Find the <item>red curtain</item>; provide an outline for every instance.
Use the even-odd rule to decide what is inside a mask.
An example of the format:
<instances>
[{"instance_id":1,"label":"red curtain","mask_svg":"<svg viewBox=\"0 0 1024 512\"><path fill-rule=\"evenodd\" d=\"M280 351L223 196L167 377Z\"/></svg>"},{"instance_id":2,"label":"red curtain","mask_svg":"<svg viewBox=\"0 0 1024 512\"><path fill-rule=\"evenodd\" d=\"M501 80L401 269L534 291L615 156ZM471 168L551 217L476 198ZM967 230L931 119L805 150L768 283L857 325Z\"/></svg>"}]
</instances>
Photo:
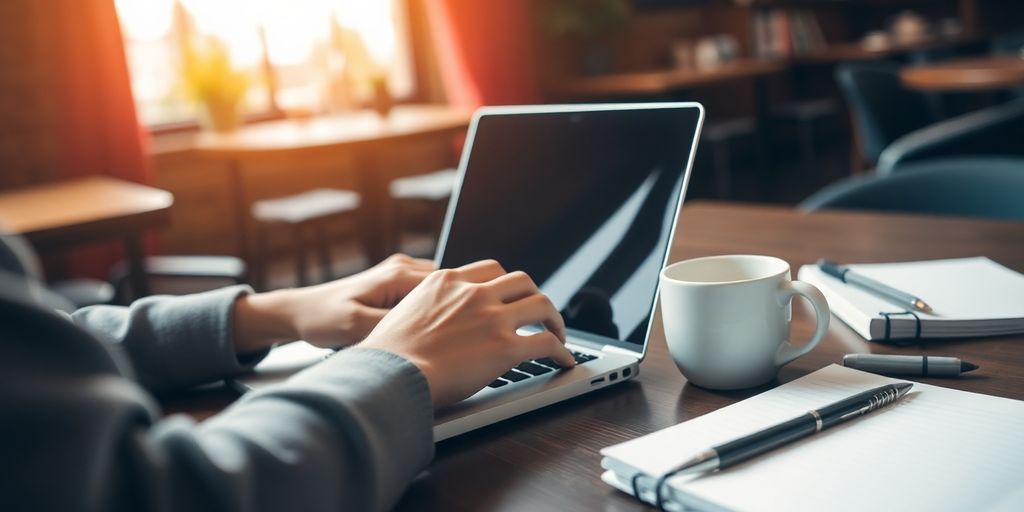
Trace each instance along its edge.
<instances>
[{"instance_id":1,"label":"red curtain","mask_svg":"<svg viewBox=\"0 0 1024 512\"><path fill-rule=\"evenodd\" d=\"M534 60L531 2L524 0L428 0L427 5L442 78L450 102L454 105L474 109L481 105L537 103L541 97Z\"/></svg>"},{"instance_id":2,"label":"red curtain","mask_svg":"<svg viewBox=\"0 0 1024 512\"><path fill-rule=\"evenodd\" d=\"M61 174L69 178L96 175L105 175L141 183L151 183L152 175L146 148L146 138L136 115L121 32L113 0L49 0L46 12L52 31L55 96L60 123L59 142L61 153ZM71 275L105 278L110 266L121 257L120 244L104 244L72 251L68 267Z\"/></svg>"}]
</instances>

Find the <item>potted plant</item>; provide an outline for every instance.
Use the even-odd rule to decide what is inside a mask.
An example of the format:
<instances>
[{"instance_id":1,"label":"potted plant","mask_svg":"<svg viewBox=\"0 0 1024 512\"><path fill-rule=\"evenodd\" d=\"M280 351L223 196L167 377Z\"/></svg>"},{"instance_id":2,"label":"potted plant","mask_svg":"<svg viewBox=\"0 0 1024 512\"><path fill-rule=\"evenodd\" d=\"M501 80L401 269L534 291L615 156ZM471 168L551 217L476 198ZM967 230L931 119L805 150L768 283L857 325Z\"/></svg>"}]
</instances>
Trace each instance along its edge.
<instances>
[{"instance_id":1,"label":"potted plant","mask_svg":"<svg viewBox=\"0 0 1024 512\"><path fill-rule=\"evenodd\" d=\"M216 132L229 132L237 129L241 122L240 107L250 84L250 78L247 73L237 70L232 66L228 49L223 42L211 37L201 47L191 44L187 44L184 51L181 77L183 86L187 95L202 106L204 111L203 124Z\"/></svg>"},{"instance_id":2,"label":"potted plant","mask_svg":"<svg viewBox=\"0 0 1024 512\"><path fill-rule=\"evenodd\" d=\"M585 74L602 74L610 71L611 66L607 43L607 37L625 28L628 23L630 11L628 0L552 0L544 3L539 14L540 27L549 35L558 38L575 40L581 45L582 55L582 69Z\"/></svg>"}]
</instances>

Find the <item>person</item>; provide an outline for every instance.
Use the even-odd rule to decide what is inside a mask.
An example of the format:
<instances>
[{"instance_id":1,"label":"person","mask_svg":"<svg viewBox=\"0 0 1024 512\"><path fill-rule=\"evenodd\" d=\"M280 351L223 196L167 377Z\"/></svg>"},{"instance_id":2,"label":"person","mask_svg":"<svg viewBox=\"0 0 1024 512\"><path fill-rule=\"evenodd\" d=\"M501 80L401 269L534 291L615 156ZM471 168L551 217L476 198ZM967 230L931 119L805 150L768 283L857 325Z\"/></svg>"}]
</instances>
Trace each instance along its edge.
<instances>
[{"instance_id":1,"label":"person","mask_svg":"<svg viewBox=\"0 0 1024 512\"><path fill-rule=\"evenodd\" d=\"M548 357L569 368L574 360L564 346L564 323L555 308L525 273L505 271L496 261L482 261L455 269L435 270L431 261L397 255L360 274L317 286L257 293L242 285L190 296L142 298L127 307L97 306L62 315L47 306L52 296L41 287L31 256L21 241L5 236L0 241L0 362L0 500L3 510L107 510L356 511L389 509L433 456L432 422L434 409L466 398L524 359ZM246 395L219 414L199 424L184 416L162 417L152 392L180 390L247 371L275 344L301 338L319 346L347 347L279 385ZM541 323L548 329L532 335L518 335L517 327Z\"/></svg>"}]
</instances>

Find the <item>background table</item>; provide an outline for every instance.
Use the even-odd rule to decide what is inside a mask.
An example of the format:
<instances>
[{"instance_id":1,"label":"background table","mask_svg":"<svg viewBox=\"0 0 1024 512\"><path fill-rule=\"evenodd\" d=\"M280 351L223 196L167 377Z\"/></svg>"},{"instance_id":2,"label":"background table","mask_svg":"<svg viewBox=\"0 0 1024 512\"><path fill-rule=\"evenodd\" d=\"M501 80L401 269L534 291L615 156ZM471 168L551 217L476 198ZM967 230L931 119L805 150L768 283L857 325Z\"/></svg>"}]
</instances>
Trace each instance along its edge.
<instances>
[{"instance_id":1,"label":"background table","mask_svg":"<svg viewBox=\"0 0 1024 512\"><path fill-rule=\"evenodd\" d=\"M906 87L930 91L990 91L1006 89L1024 85L1024 58L1017 56L994 55L992 56L955 59L929 65L907 67L900 71L901 80Z\"/></svg>"},{"instance_id":2,"label":"background table","mask_svg":"<svg viewBox=\"0 0 1024 512\"><path fill-rule=\"evenodd\" d=\"M281 120L247 125L232 133L201 132L162 140L158 152L165 153L190 151L207 158L225 160L230 163L232 201L235 212L239 241L238 255L251 257L252 251L245 236L249 231L251 204L255 199L246 195L246 162L277 156L290 156L300 161L314 151L329 151L351 154L358 163L356 173L357 190L362 196L361 235L371 263L378 262L395 250L388 235L391 231L388 186L391 180L407 175L439 170L397 168L387 163L389 154L417 144L432 143L451 150L454 161L455 137L465 134L472 115L470 111L439 105L402 105L395 108L384 118L369 109L314 117L308 120ZM292 172L303 172L300 165Z\"/></svg>"},{"instance_id":3,"label":"background table","mask_svg":"<svg viewBox=\"0 0 1024 512\"><path fill-rule=\"evenodd\" d=\"M143 264L142 234L148 230L166 226L170 219L169 213L174 197L168 192L150 187L106 177L89 177L0 193L0 224L9 232L20 234L41 250L109 239L123 239L133 292L139 297L148 293Z\"/></svg>"},{"instance_id":4,"label":"background table","mask_svg":"<svg viewBox=\"0 0 1024 512\"><path fill-rule=\"evenodd\" d=\"M927 383L1024 400L1024 335L928 342L918 347L899 348L865 341L834 317L826 338L814 351L782 369L778 381L762 388L735 392L711 392L687 384L670 359L658 319L640 375L636 380L543 409L438 444L436 460L400 501L398 510L582 510L622 511L646 509L626 496L600 482L600 448L646 434L717 409L812 372L831 363L839 363L844 353L954 354L981 365L981 369L961 379L920 379ZM794 270L823 256L845 262L877 262L985 255L1015 270L1024 271L1024 223L1016 223L901 215L832 212L803 214L787 208L696 202L684 207L671 255L671 261L716 254L749 253L776 255L790 262ZM185 411L202 418L224 406L228 397L223 391L185 398L178 397L164 401L170 410ZM794 306L793 338L807 340L813 329L813 312L798 300Z\"/></svg>"}]
</instances>

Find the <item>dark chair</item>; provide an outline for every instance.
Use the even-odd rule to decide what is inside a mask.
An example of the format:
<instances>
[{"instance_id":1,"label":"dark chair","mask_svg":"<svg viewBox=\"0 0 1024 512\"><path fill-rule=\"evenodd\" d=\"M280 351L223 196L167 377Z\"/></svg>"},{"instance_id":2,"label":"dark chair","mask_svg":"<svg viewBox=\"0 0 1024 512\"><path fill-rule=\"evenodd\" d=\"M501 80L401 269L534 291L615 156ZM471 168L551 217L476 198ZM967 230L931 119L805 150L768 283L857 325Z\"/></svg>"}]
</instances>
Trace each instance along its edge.
<instances>
[{"instance_id":1,"label":"dark chair","mask_svg":"<svg viewBox=\"0 0 1024 512\"><path fill-rule=\"evenodd\" d=\"M992 53L1003 55L1018 55L1024 58L1024 31L1007 33L1002 34L993 38L990 48ZM1024 98L1024 87L1018 87L1009 92L1010 97Z\"/></svg>"},{"instance_id":2,"label":"dark chair","mask_svg":"<svg viewBox=\"0 0 1024 512\"><path fill-rule=\"evenodd\" d=\"M841 209L887 211L991 218L1024 221L1024 158L994 158L965 158L925 161L907 167L898 173L881 176L858 176L849 178L825 187L800 204L801 210Z\"/></svg>"},{"instance_id":3,"label":"dark chair","mask_svg":"<svg viewBox=\"0 0 1024 512\"><path fill-rule=\"evenodd\" d=\"M925 98L921 94L905 89L899 79L900 63L876 61L844 63L836 68L836 79L850 110L861 157L865 166L873 166L884 148L901 136L936 121Z\"/></svg>"},{"instance_id":4,"label":"dark chair","mask_svg":"<svg viewBox=\"0 0 1024 512\"><path fill-rule=\"evenodd\" d=\"M929 106L933 118L937 120L945 119L959 111L956 107L957 99L955 95L947 93L924 92L920 93ZM951 47L938 47L914 51L908 55L908 61L910 65L915 66L930 65L958 57L959 53Z\"/></svg>"},{"instance_id":5,"label":"dark chair","mask_svg":"<svg viewBox=\"0 0 1024 512\"><path fill-rule=\"evenodd\" d=\"M985 155L1024 155L1024 98L1011 102L955 117L914 131L899 138L883 150L879 157L876 172L880 174L888 174L909 162L948 156Z\"/></svg>"},{"instance_id":6,"label":"dark chair","mask_svg":"<svg viewBox=\"0 0 1024 512\"><path fill-rule=\"evenodd\" d=\"M1024 54L1024 31L1018 31L1009 33L1001 34L993 38L990 47L992 53L999 54L1004 54L1017 55Z\"/></svg>"}]
</instances>

